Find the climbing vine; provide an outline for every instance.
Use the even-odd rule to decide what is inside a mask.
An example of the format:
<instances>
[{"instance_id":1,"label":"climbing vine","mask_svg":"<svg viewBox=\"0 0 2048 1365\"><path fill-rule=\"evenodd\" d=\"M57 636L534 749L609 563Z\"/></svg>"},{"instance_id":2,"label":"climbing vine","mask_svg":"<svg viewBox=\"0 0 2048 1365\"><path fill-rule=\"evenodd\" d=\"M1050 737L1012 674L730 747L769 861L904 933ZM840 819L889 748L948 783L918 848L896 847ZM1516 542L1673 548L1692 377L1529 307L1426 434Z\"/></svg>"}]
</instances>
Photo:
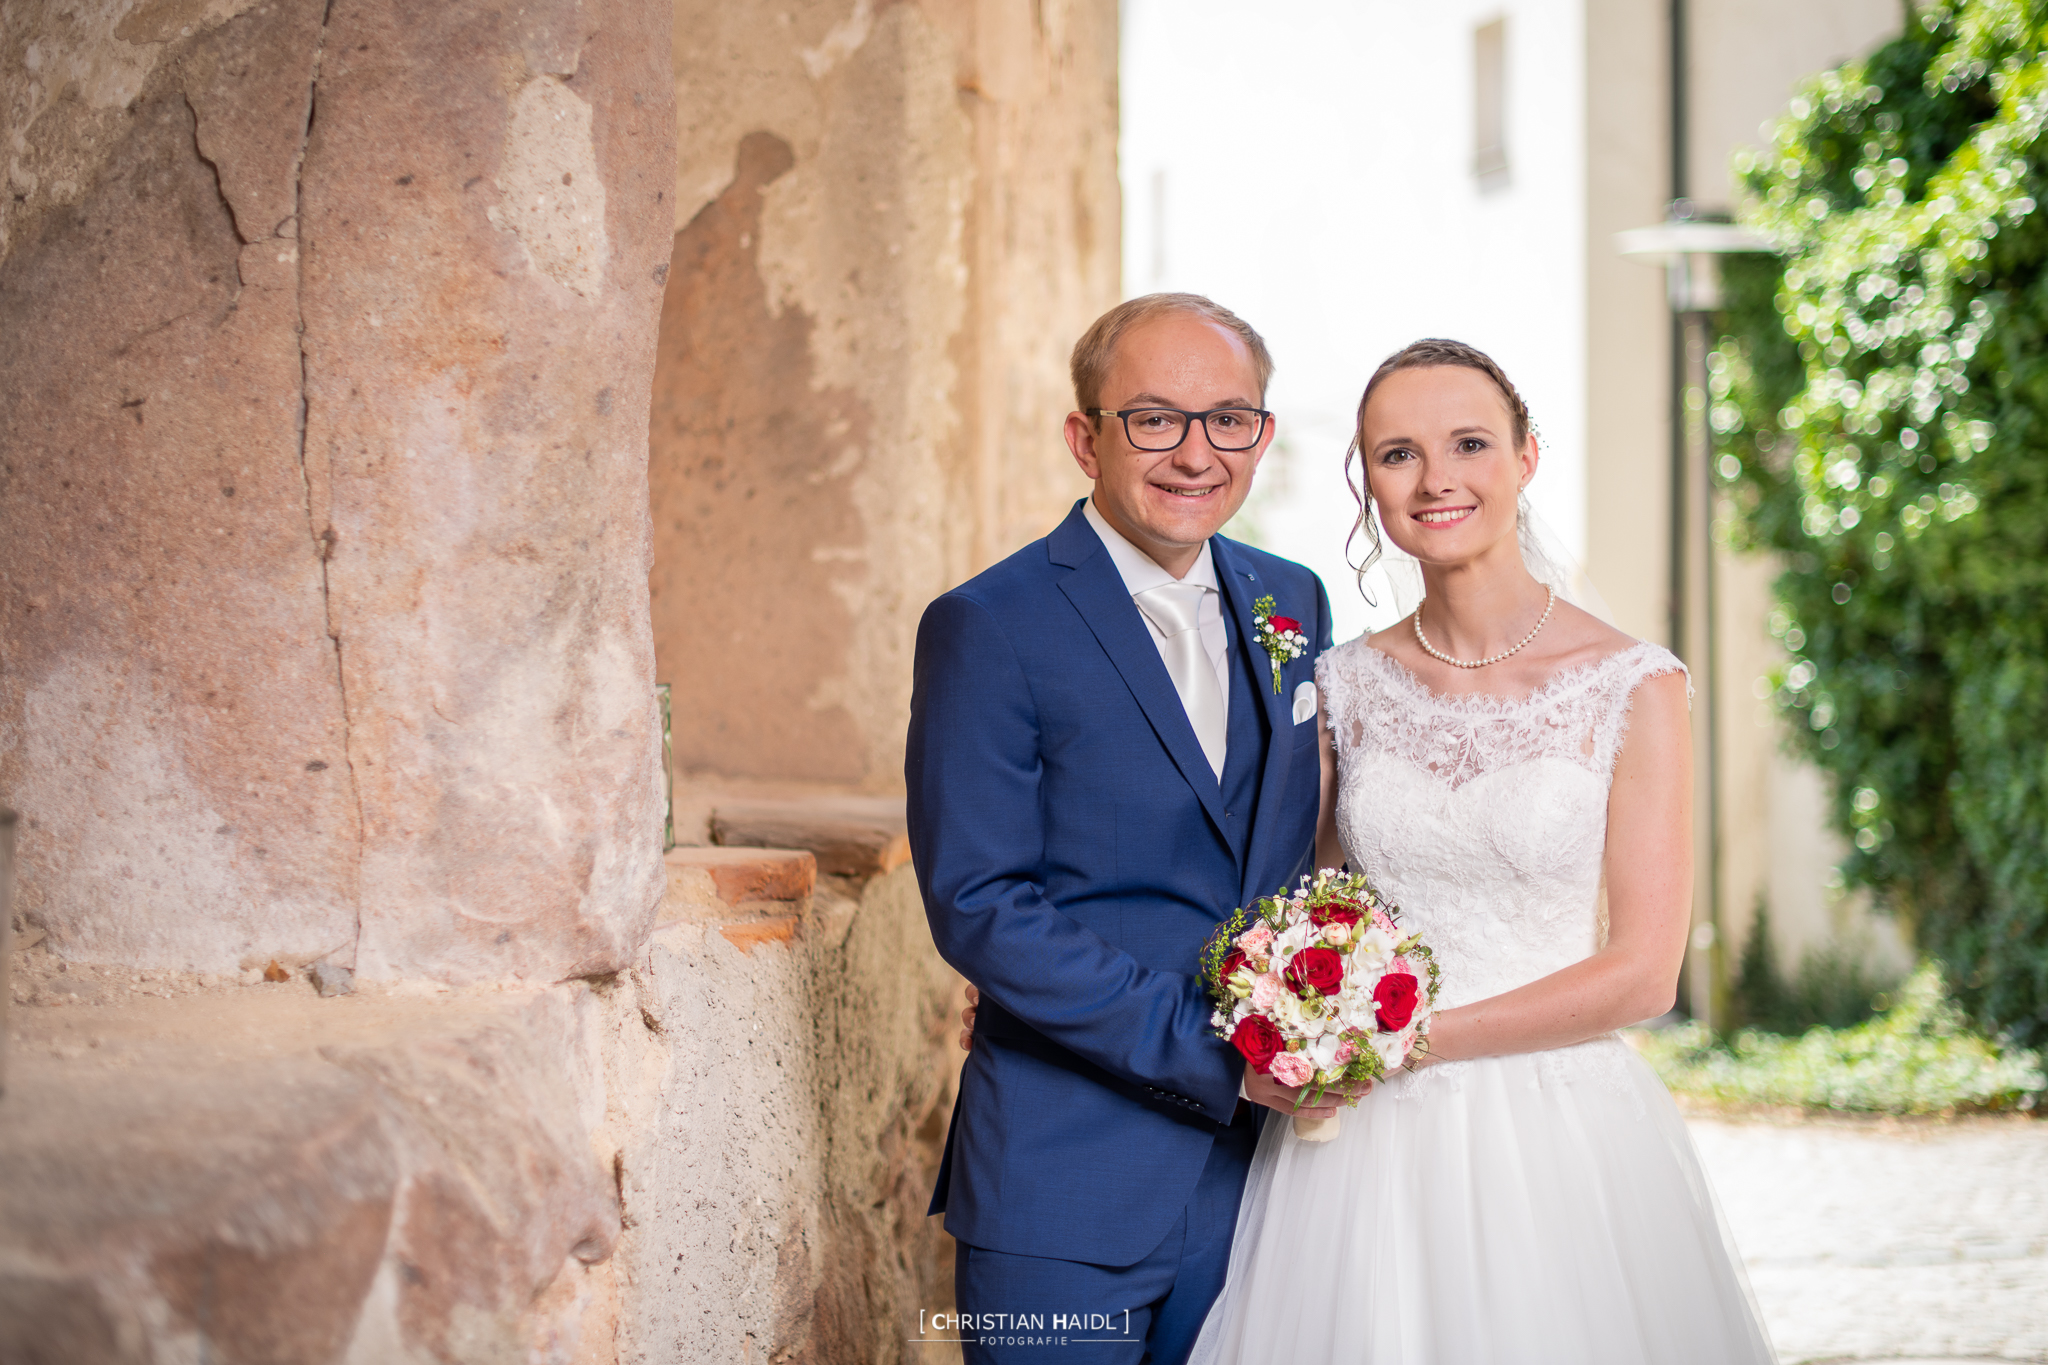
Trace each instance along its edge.
<instances>
[{"instance_id":1,"label":"climbing vine","mask_svg":"<svg viewBox=\"0 0 2048 1365\"><path fill-rule=\"evenodd\" d=\"M1738 547L1778 551L1784 564L1771 623L1789 658L1772 680L1795 746L1835 778L1834 818L1853 846L1842 873L1903 919L1978 1020L2034 1044L2048 1039L2048 226L2037 206L2048 194L2048 0L1933 0L1912 10L1902 37L1807 84L1778 124L1773 145L1740 167L1752 202L1745 218L1777 244L1781 254L1731 260L1722 340L1710 360L1709 414L1734 515L1725 531Z\"/></svg>"}]
</instances>

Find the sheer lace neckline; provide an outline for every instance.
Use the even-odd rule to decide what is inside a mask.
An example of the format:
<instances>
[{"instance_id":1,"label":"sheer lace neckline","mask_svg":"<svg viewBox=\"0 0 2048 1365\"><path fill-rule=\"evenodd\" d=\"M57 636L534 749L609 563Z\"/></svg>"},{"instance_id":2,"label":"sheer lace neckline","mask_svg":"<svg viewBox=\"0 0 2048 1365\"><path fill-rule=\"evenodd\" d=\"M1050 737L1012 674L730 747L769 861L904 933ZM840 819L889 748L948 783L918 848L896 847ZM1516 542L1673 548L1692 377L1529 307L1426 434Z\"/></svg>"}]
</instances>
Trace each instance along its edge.
<instances>
[{"instance_id":1,"label":"sheer lace neckline","mask_svg":"<svg viewBox=\"0 0 2048 1365\"><path fill-rule=\"evenodd\" d=\"M1485 714L1504 714L1547 700L1551 695L1603 672L1640 651L1661 648L1642 640L1584 663L1560 668L1528 692L1517 697L1488 693L1442 693L1430 687L1394 655L1371 644L1369 635L1358 638L1357 650L1381 664L1383 674L1404 689L1427 703Z\"/></svg>"}]
</instances>

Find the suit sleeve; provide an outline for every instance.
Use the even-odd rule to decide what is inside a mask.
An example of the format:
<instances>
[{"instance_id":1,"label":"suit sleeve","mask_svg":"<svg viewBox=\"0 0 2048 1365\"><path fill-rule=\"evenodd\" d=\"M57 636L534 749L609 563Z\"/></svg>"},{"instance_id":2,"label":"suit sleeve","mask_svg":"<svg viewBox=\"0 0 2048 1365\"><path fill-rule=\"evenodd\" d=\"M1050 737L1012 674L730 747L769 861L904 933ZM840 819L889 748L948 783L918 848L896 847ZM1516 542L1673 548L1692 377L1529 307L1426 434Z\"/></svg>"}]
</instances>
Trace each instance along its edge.
<instances>
[{"instance_id":1,"label":"suit sleeve","mask_svg":"<svg viewBox=\"0 0 2048 1365\"><path fill-rule=\"evenodd\" d=\"M1195 974L1150 970L1050 904L1037 879L1044 853L1038 723L1029 684L1005 633L984 605L951 593L928 608L918 634L906 759L909 837L932 933L941 955L998 1005L1054 1042L1120 1078L1188 1100L1217 1122L1229 1121L1237 1099L1243 1059L1212 1035L1209 1000Z\"/></svg>"}]
</instances>

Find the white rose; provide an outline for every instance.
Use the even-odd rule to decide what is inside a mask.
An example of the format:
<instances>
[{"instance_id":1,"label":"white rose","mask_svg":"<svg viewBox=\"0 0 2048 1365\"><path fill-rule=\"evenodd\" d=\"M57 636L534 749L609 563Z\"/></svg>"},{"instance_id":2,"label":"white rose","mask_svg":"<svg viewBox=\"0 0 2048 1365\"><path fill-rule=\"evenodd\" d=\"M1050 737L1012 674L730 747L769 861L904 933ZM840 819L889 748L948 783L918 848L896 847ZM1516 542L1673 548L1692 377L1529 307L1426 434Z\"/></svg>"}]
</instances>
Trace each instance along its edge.
<instances>
[{"instance_id":1,"label":"white rose","mask_svg":"<svg viewBox=\"0 0 2048 1365\"><path fill-rule=\"evenodd\" d=\"M1334 1032L1322 1034L1311 1041L1305 1050L1306 1054L1318 1070L1333 1070L1337 1065L1336 1056L1342 1041L1340 1035Z\"/></svg>"},{"instance_id":2,"label":"white rose","mask_svg":"<svg viewBox=\"0 0 2048 1365\"><path fill-rule=\"evenodd\" d=\"M1375 925L1364 929L1351 956L1352 971L1363 970L1377 975L1385 971L1394 958L1396 945L1392 937Z\"/></svg>"},{"instance_id":3,"label":"white rose","mask_svg":"<svg viewBox=\"0 0 2048 1365\"><path fill-rule=\"evenodd\" d=\"M1408 1053L1408 1041L1404 1035L1398 1034L1376 1034L1370 1039L1371 1046L1380 1058L1385 1069L1390 1072L1402 1063Z\"/></svg>"}]
</instances>

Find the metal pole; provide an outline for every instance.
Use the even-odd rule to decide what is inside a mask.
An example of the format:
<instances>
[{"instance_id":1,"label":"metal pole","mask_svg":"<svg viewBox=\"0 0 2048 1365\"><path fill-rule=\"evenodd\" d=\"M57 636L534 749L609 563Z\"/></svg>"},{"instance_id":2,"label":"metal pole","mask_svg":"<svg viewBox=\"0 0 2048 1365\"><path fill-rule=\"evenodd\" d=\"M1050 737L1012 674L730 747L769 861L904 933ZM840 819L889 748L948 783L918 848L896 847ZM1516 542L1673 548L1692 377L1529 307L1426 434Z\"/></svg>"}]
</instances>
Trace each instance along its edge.
<instances>
[{"instance_id":1,"label":"metal pole","mask_svg":"<svg viewBox=\"0 0 2048 1365\"><path fill-rule=\"evenodd\" d=\"M1714 943L1719 864L1713 642L1711 458L1705 431L1686 404L1697 372L1704 420L1706 316L1696 311L1692 260L1674 256L1669 269L1671 416L1669 554L1669 631L1672 649L1693 668L1704 717L1695 740L1695 873L1692 918L1694 926L1683 970L1684 996L1693 1018L1712 1024L1714 1012ZM1670 220L1691 220L1689 145L1689 18L1687 0L1668 0Z\"/></svg>"}]
</instances>

